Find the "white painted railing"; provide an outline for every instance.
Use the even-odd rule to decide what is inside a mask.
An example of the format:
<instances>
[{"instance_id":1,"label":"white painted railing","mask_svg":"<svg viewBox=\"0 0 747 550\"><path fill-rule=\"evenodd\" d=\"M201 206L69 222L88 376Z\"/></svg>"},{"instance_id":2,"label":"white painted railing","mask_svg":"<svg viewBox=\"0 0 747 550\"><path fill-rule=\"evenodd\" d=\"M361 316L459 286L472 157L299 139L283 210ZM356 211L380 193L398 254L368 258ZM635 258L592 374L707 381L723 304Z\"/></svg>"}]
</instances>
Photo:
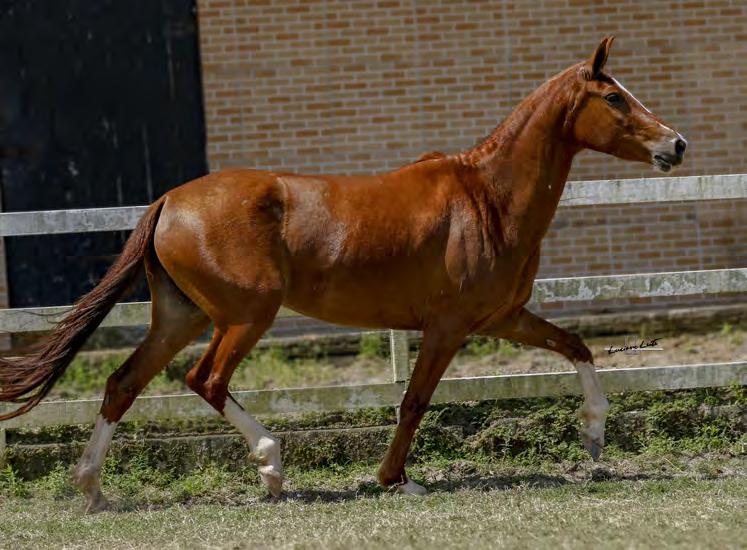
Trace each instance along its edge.
<instances>
[{"instance_id":1,"label":"white painted railing","mask_svg":"<svg viewBox=\"0 0 747 550\"><path fill-rule=\"evenodd\" d=\"M533 301L537 303L634 297L652 297L714 293L747 292L747 268L548 279L535 281ZM255 414L321 411L366 407L394 406L400 402L409 374L409 349L406 332L391 331L393 383L383 384L238 392L237 397ZM747 174L578 182L569 182L561 201L562 206L747 198ZM747 383L747 362L605 370L599 372L607 392L692 388ZM0 214L0 237L132 229L146 207L113 208ZM581 393L574 372L482 377L443 380L434 396L434 402L561 395ZM5 444L4 433L5 428L27 428L90 422L100 405L100 400L43 402L27 415L5 422L0 429L0 457ZM133 420L198 417L213 413L195 394L139 398L127 416ZM49 330L70 307L0 309L0 330L10 332ZM149 320L149 302L117 304L101 326L129 326L147 324ZM283 308L279 316L293 316L294 312Z\"/></svg>"},{"instance_id":2,"label":"white painted railing","mask_svg":"<svg viewBox=\"0 0 747 550\"><path fill-rule=\"evenodd\" d=\"M319 412L399 405L405 388L404 381L390 383L246 391L236 391L231 394L254 415L269 415L287 413ZM747 362L614 369L600 369L599 375L606 393L631 391L669 390L724 386L747 383ZM442 379L433 397L433 403L572 395L582 393L575 371L552 373L543 373ZM25 415L5 421L4 428L37 428L62 424L88 424L95 417L102 402L99 398L73 401L44 401ZM127 421L144 421L197 418L215 415L214 410L201 398L195 394L139 397L127 414Z\"/></svg>"},{"instance_id":3,"label":"white painted railing","mask_svg":"<svg viewBox=\"0 0 747 550\"><path fill-rule=\"evenodd\" d=\"M747 268L728 269L597 276L545 279L535 280L532 303L544 303L566 301L602 300L616 298L682 296L731 292L747 292ZM50 330L70 309L70 305L49 307L0 309L0 331L19 333ZM144 325L150 323L150 302L118 303L102 323L101 327L120 327ZM291 317L299 314L282 307L277 317Z\"/></svg>"},{"instance_id":4,"label":"white painted railing","mask_svg":"<svg viewBox=\"0 0 747 550\"><path fill-rule=\"evenodd\" d=\"M747 174L698 176L568 182L561 200L561 206L575 206L703 200L732 199L747 198ZM32 235L128 230L133 229L148 206L125 207L4 213L0 214L0 237Z\"/></svg>"}]
</instances>

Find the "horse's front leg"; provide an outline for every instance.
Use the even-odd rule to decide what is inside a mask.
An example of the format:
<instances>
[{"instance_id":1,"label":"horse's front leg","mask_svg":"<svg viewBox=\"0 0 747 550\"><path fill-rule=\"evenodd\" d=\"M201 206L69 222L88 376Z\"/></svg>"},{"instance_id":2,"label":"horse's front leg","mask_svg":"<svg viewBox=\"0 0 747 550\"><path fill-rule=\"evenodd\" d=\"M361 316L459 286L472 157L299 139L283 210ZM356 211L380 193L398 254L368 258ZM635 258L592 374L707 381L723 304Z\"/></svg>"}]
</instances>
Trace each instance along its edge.
<instances>
[{"instance_id":1,"label":"horse's front leg","mask_svg":"<svg viewBox=\"0 0 747 550\"><path fill-rule=\"evenodd\" d=\"M577 370L585 399L584 403L579 412L583 422L582 441L594 460L598 459L604 447L605 420L609 404L603 391L594 366L591 352L579 337L564 330L522 308L516 315L498 322L479 331L480 334L508 339L516 342L546 349L560 353L572 362Z\"/></svg>"},{"instance_id":2,"label":"horse's front leg","mask_svg":"<svg viewBox=\"0 0 747 550\"><path fill-rule=\"evenodd\" d=\"M461 345L468 332L464 330L430 327L424 329L422 343L408 387L400 406L400 418L394 437L378 471L379 482L385 487L396 487L398 492L409 494L423 495L427 492L423 487L409 479L405 472L405 463L412 440L438 383L456 352Z\"/></svg>"}]
</instances>

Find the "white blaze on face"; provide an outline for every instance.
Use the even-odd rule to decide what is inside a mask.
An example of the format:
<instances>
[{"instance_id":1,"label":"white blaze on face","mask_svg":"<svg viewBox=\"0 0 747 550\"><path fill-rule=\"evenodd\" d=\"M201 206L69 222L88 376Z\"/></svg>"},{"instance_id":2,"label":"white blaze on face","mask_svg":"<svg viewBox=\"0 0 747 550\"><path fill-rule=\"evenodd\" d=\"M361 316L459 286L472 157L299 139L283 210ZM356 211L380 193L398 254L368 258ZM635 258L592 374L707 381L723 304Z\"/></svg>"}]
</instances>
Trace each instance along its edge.
<instances>
[{"instance_id":1,"label":"white blaze on face","mask_svg":"<svg viewBox=\"0 0 747 550\"><path fill-rule=\"evenodd\" d=\"M623 86L620 82L613 78L611 78L613 84L619 88L628 96L632 99L634 103L647 112L652 114L650 110L644 105L628 90Z\"/></svg>"},{"instance_id":2,"label":"white blaze on face","mask_svg":"<svg viewBox=\"0 0 747 550\"><path fill-rule=\"evenodd\" d=\"M679 134L671 128L656 120L651 121L662 130L663 137L659 140L654 142L649 140L646 144L651 152L652 156L658 151L666 151L678 139ZM612 82L637 106L654 117L653 113L616 79L611 78ZM659 169L663 169L655 162L654 166Z\"/></svg>"}]
</instances>

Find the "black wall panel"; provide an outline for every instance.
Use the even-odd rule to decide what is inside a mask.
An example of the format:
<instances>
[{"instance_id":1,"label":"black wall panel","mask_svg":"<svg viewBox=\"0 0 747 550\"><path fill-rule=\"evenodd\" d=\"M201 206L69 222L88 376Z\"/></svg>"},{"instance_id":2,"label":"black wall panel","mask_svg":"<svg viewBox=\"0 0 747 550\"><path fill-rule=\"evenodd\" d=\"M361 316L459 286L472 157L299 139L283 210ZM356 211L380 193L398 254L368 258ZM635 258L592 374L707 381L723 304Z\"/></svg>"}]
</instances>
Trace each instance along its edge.
<instances>
[{"instance_id":1,"label":"black wall panel","mask_svg":"<svg viewBox=\"0 0 747 550\"><path fill-rule=\"evenodd\" d=\"M15 211L147 204L172 187L202 175L207 171L195 0L0 0L0 178L4 211ZM76 235L6 238L10 299L12 307L71 303L95 284L122 247L127 234L93 233ZM148 295L141 286L134 298L141 299Z\"/></svg>"}]
</instances>

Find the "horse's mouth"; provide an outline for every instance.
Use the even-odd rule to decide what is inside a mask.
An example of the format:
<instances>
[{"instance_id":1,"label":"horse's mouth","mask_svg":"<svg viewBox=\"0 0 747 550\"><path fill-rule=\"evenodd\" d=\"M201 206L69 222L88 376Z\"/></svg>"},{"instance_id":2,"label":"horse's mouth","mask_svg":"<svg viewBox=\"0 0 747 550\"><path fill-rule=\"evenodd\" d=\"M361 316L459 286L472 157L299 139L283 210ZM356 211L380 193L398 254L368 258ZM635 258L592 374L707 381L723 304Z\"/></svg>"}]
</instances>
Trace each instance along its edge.
<instances>
[{"instance_id":1,"label":"horse's mouth","mask_svg":"<svg viewBox=\"0 0 747 550\"><path fill-rule=\"evenodd\" d=\"M657 153L653 155L653 163L654 167L663 172L668 172L675 166L681 164L682 160L682 156L673 156L673 155Z\"/></svg>"}]
</instances>

